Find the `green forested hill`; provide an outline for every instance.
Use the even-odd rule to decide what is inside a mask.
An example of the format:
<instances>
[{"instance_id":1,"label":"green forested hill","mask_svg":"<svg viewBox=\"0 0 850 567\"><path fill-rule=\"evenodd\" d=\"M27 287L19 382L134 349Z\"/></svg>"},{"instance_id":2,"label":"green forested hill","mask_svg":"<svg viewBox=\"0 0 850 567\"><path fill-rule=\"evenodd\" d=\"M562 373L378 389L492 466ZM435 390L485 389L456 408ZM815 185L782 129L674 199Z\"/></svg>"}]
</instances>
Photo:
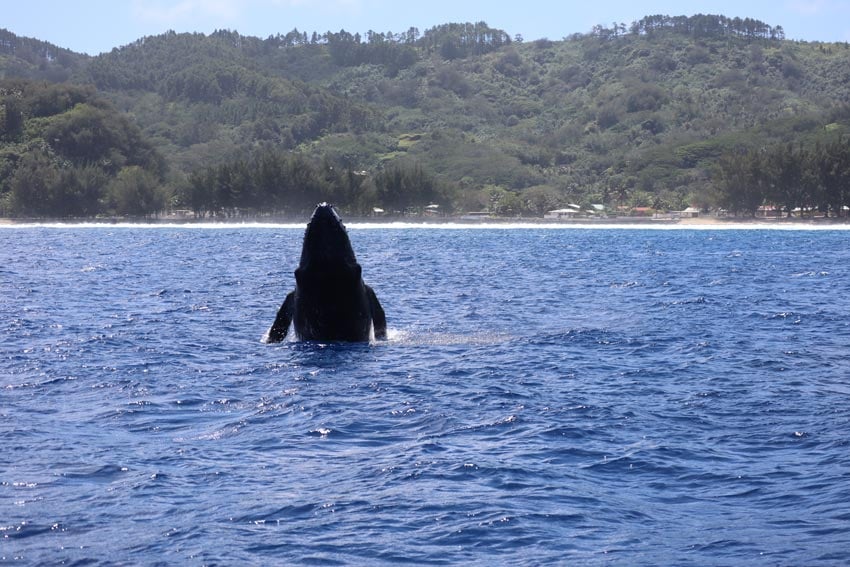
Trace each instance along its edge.
<instances>
[{"instance_id":1,"label":"green forested hill","mask_svg":"<svg viewBox=\"0 0 850 567\"><path fill-rule=\"evenodd\" d=\"M49 162L54 180L71 171L89 171L99 204L69 209L67 214L121 213L133 208L119 205L121 180L157 186L156 196L140 208L189 207L200 213L271 211L296 214L320 198L332 199L343 208L362 213L376 207L399 211L438 202L444 210L488 210L503 214L536 214L569 202L679 209L688 206L732 206L729 158L792 144L795 156L810 155L817 146L841 147L850 121L850 45L785 41L782 30L754 20L711 16L676 17L650 16L630 25L618 24L560 40L524 41L483 24L448 24L420 32L414 28L402 33L290 33L259 39L224 30L210 35L169 33L144 39L93 58L0 31L0 206L5 214L39 214L38 199L27 198L21 167L28 166L30 181ZM128 139L116 140L114 130L89 128L106 136L86 143L116 148L122 159L112 160L72 147L67 137L51 138L56 128L76 129L82 114L90 121L97 112L106 123L124 120ZM32 106L38 91L66 91L66 104L48 115ZM802 205L821 205L813 188ZM59 214L55 207L41 207L44 214Z\"/></svg>"}]
</instances>

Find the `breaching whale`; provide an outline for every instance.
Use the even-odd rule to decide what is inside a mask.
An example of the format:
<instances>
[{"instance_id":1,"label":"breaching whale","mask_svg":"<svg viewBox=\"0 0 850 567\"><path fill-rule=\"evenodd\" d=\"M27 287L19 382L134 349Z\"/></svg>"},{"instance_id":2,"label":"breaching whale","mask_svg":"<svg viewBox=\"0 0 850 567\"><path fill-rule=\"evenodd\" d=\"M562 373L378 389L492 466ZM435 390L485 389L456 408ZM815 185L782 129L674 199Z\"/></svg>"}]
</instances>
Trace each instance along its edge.
<instances>
[{"instance_id":1,"label":"breaching whale","mask_svg":"<svg viewBox=\"0 0 850 567\"><path fill-rule=\"evenodd\" d=\"M265 342L281 342L286 336L291 323L296 337L301 340L329 342L334 341L369 341L373 332L376 339L386 339L386 321L385 314L372 288L364 283L361 274L361 267L357 262L346 230L338 214L330 204L322 203L316 207L305 231L299 265L294 273L296 282L295 289L287 295L277 314L276 319L264 338Z\"/></svg>"}]
</instances>

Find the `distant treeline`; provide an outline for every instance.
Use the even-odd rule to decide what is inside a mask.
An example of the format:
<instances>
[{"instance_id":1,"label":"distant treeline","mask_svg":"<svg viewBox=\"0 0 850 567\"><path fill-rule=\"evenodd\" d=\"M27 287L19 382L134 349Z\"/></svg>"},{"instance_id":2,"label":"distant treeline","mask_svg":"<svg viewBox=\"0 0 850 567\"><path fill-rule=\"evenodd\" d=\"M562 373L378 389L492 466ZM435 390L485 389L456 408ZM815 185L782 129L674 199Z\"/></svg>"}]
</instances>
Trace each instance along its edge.
<instances>
[{"instance_id":1,"label":"distant treeline","mask_svg":"<svg viewBox=\"0 0 850 567\"><path fill-rule=\"evenodd\" d=\"M440 182L414 161L401 160L374 174L336 165L326 160L315 160L302 154L288 152L266 151L257 155L197 171L189 176L187 184L178 191L176 203L193 211L196 217L275 214L280 215L304 215L314 208L318 201L332 202L346 212L363 215L371 214L375 208L382 207L389 213L398 214L415 210L420 213L427 205L436 204L444 211L450 210L454 188Z\"/></svg>"},{"instance_id":2,"label":"distant treeline","mask_svg":"<svg viewBox=\"0 0 850 567\"><path fill-rule=\"evenodd\" d=\"M492 28L484 22L472 23L452 23L435 26L421 33L418 28L412 27L401 33L369 31L364 35L343 30L323 33L313 32L309 34L296 28L285 34L272 35L265 39L243 36L234 31L218 30L209 36L212 40L220 40L252 57L274 57L280 49L326 46L334 64L345 67L367 64L386 65L391 75L416 63L423 57L436 52L447 61L490 53L512 43L510 36L503 30ZM99 87L138 88L157 81L157 77L175 62L164 59L165 69L121 69L127 60L126 54L145 49L157 59L162 51L170 48L161 40L180 41L188 53L199 49L198 38L204 38L203 34L179 34L169 32L163 36L141 38L135 42L95 59L90 68L92 78ZM233 84L246 83L245 78L212 76L209 69L183 68L175 80L180 81L188 74L205 95L189 97L193 100L217 100L205 93L211 89L234 90ZM269 83L252 76L251 84ZM203 60L208 53L198 53L197 60ZM176 92L186 92L177 87Z\"/></svg>"},{"instance_id":3,"label":"distant treeline","mask_svg":"<svg viewBox=\"0 0 850 567\"><path fill-rule=\"evenodd\" d=\"M719 164L718 187L720 192L719 203L730 211L755 216L761 207L765 206L772 210L790 217L795 210L800 214L812 214L816 211L836 217L848 216L850 204L850 140L840 136L831 142L815 144L811 146L790 143L757 150L743 150L724 155Z\"/></svg>"},{"instance_id":4,"label":"distant treeline","mask_svg":"<svg viewBox=\"0 0 850 567\"><path fill-rule=\"evenodd\" d=\"M63 81L68 79L74 70L80 68L88 56L76 53L68 49L59 47L50 43L32 38L20 37L5 29L0 28L0 56L7 56L1 63L6 76L13 76L24 77L37 75L41 78L53 81Z\"/></svg>"},{"instance_id":5,"label":"distant treeline","mask_svg":"<svg viewBox=\"0 0 850 567\"><path fill-rule=\"evenodd\" d=\"M628 33L635 35L649 35L663 31L669 31L698 38L721 37L739 37L749 39L762 39L781 40L785 38L784 29L780 26L773 26L752 18L730 18L722 15L702 14L691 16L679 16L657 15L648 16L633 22L628 26L624 23L615 23L609 28L602 25L595 25L590 34L605 39L626 35Z\"/></svg>"},{"instance_id":6,"label":"distant treeline","mask_svg":"<svg viewBox=\"0 0 850 567\"><path fill-rule=\"evenodd\" d=\"M424 50L426 54L437 52L446 60L452 60L489 53L511 43L510 37L502 30L491 28L484 22L460 24L446 24L430 28L421 37L417 28L411 28L402 34L367 32L365 39L358 33L352 34L343 30L337 33L328 32L319 38L314 32L313 41L327 44L331 56L336 64L342 66L355 66L363 64L378 64L388 66L392 72L410 67L420 59L416 48Z\"/></svg>"},{"instance_id":7,"label":"distant treeline","mask_svg":"<svg viewBox=\"0 0 850 567\"><path fill-rule=\"evenodd\" d=\"M402 33L368 31L365 36L358 33L351 33L344 30L335 33L329 31L323 34L300 32L297 28L286 34L271 36L265 41L268 45L279 47L288 47L327 44L337 51L338 64L355 65L367 62L383 51L392 51L395 46L418 47L429 53L438 52L447 59L453 59L484 54L498 49L511 43L511 38L505 31L488 26L485 21L474 23L452 23L435 26L422 33L415 26ZM357 56L350 53L343 57L340 53L348 50L359 51L362 61L355 63Z\"/></svg>"},{"instance_id":8,"label":"distant treeline","mask_svg":"<svg viewBox=\"0 0 850 567\"><path fill-rule=\"evenodd\" d=\"M783 28L779 26L774 27L756 19L735 17L731 18L722 15L699 14L692 16L675 16L659 15L647 16L631 24L630 31L636 34L649 34L662 30L671 30L675 32L700 37L735 36L754 39L756 38L781 40L785 37Z\"/></svg>"}]
</instances>

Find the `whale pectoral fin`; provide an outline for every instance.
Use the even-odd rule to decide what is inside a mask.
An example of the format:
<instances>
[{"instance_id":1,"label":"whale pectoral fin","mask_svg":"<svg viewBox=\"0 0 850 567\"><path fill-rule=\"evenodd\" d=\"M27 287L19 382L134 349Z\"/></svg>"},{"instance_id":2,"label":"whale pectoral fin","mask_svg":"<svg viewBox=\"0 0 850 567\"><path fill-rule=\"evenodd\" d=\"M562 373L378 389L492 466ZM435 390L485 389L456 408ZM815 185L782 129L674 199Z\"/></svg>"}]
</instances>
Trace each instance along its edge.
<instances>
[{"instance_id":1,"label":"whale pectoral fin","mask_svg":"<svg viewBox=\"0 0 850 567\"><path fill-rule=\"evenodd\" d=\"M385 313L373 289L366 284L365 287L369 301L375 338L378 339L386 339L387 335Z\"/></svg>"},{"instance_id":2,"label":"whale pectoral fin","mask_svg":"<svg viewBox=\"0 0 850 567\"><path fill-rule=\"evenodd\" d=\"M271 343L281 342L286 337L288 329L292 320L295 300L294 295L295 292L290 292L285 299L278 312L275 320L272 326L269 330L266 336L266 342Z\"/></svg>"}]
</instances>

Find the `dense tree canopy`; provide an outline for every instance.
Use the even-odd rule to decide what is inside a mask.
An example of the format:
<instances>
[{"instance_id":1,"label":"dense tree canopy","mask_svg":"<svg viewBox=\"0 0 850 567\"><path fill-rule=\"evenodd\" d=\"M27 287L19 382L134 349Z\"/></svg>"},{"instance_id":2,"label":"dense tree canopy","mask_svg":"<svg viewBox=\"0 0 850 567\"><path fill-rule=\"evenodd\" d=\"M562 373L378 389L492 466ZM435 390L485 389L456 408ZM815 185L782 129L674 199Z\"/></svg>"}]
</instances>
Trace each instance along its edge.
<instances>
[{"instance_id":1,"label":"dense tree canopy","mask_svg":"<svg viewBox=\"0 0 850 567\"><path fill-rule=\"evenodd\" d=\"M105 212L113 212L143 215L154 213L164 208L164 200L144 200L131 207L113 206L120 201L110 201L107 197L113 178L126 178L131 171L136 176L146 175L150 185L159 186L166 171L166 163L163 157L145 138L136 124L98 96L93 88L35 82L23 80L0 80L0 141L5 142L0 153L0 213L39 216L90 216Z\"/></svg>"},{"instance_id":2,"label":"dense tree canopy","mask_svg":"<svg viewBox=\"0 0 850 567\"><path fill-rule=\"evenodd\" d=\"M364 171L356 171L325 160L315 160L299 154L264 151L245 159L241 159L194 172L178 196L179 205L191 209L197 217L253 215L264 214L307 215L319 201L332 202L341 209L363 215L373 214L373 209L382 209L394 214L409 212L422 212L428 205L437 204L444 210L450 210L453 187L447 186L423 170L420 164L403 160L395 163L373 176Z\"/></svg>"},{"instance_id":3,"label":"dense tree canopy","mask_svg":"<svg viewBox=\"0 0 850 567\"><path fill-rule=\"evenodd\" d=\"M727 35L743 37L753 39L757 38L766 39L784 39L784 31L781 26L773 27L761 21L750 18L731 18L721 15L712 15L698 14L690 17L684 16L672 17L664 15L647 16L633 23L630 28L631 33L642 34L652 33L662 30L671 30L675 32L700 37L714 37Z\"/></svg>"},{"instance_id":4,"label":"dense tree canopy","mask_svg":"<svg viewBox=\"0 0 850 567\"><path fill-rule=\"evenodd\" d=\"M838 217L847 216L850 205L850 140L840 135L831 140L808 146L787 143L757 150L743 150L725 155L718 165L719 170L720 204L734 212L754 216L764 206L776 215L811 215L817 212Z\"/></svg>"},{"instance_id":5,"label":"dense tree canopy","mask_svg":"<svg viewBox=\"0 0 850 567\"><path fill-rule=\"evenodd\" d=\"M648 16L628 25L619 22L560 40L523 41L483 22L442 24L426 30L308 32L296 29L262 39L223 29L210 34L166 32L91 58L0 30L0 138L0 214L36 215L149 214L160 208L186 207L202 215L276 212L295 215L325 198L357 212L418 210L435 203L446 209L484 209L503 214L537 214L571 203L676 209L692 205L748 211L757 200L793 209L808 201L833 215L843 213L841 145L836 140L850 138L850 45L785 41L783 28L752 19L700 14L693 16Z\"/></svg>"}]
</instances>

